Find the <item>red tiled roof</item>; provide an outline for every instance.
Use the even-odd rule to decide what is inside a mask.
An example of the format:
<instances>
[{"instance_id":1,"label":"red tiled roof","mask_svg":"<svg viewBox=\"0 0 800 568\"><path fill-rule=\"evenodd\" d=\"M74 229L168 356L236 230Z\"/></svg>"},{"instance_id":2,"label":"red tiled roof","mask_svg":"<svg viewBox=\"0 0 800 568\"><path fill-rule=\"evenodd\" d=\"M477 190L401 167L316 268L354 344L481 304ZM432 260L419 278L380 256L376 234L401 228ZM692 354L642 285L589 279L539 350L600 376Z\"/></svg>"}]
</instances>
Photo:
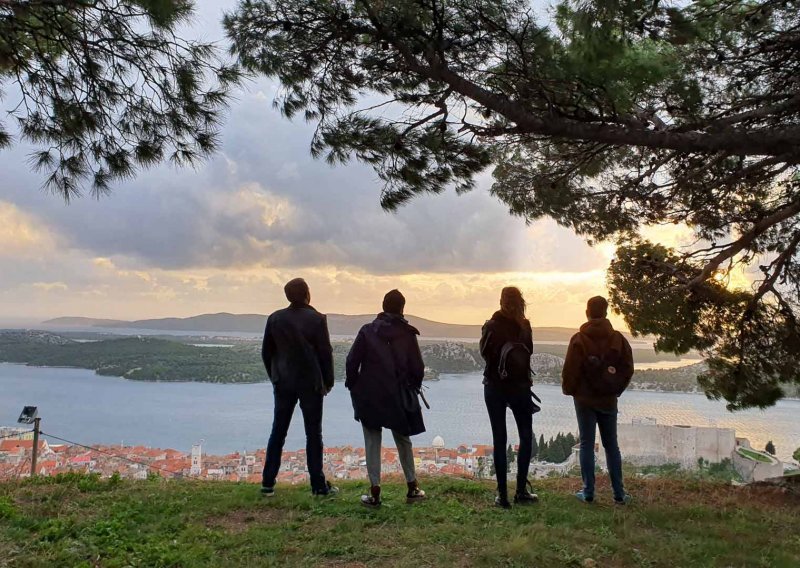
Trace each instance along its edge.
<instances>
[{"instance_id":1,"label":"red tiled roof","mask_svg":"<svg viewBox=\"0 0 800 568\"><path fill-rule=\"evenodd\" d=\"M19 449L21 449L25 451L32 450L33 446L33 440L2 440L0 443L0 452L5 452L18 453ZM39 449L42 450L46 447L46 441L40 440L38 444Z\"/></svg>"}]
</instances>

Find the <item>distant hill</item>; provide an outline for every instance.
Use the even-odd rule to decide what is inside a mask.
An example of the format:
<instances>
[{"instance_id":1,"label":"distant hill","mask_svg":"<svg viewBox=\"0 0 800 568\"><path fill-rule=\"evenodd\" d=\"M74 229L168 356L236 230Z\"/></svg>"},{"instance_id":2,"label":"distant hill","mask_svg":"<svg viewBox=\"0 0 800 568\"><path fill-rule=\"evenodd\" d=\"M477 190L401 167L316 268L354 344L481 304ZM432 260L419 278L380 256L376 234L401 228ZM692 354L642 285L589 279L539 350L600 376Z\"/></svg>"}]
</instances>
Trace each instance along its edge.
<instances>
[{"instance_id":1,"label":"distant hill","mask_svg":"<svg viewBox=\"0 0 800 568\"><path fill-rule=\"evenodd\" d=\"M242 314L218 313L182 318L168 318L127 321L73 317L63 317L45 321L44 324L52 326L64 326L161 330L195 332L228 332L259 333L263 331L267 315L260 314ZM423 337L479 339L481 325L447 324L409 315L409 322L419 329ZM354 336L361 326L373 320L376 314L347 315L343 314L328 314L329 332L333 335Z\"/></svg>"},{"instance_id":2,"label":"distant hill","mask_svg":"<svg viewBox=\"0 0 800 568\"><path fill-rule=\"evenodd\" d=\"M128 322L121 320L89 318L85 317L61 317L49 320L42 323L53 326L58 326L71 327L75 326L84 327L99 327L106 326L110 327L119 326L121 327L130 322Z\"/></svg>"},{"instance_id":3,"label":"distant hill","mask_svg":"<svg viewBox=\"0 0 800 568\"><path fill-rule=\"evenodd\" d=\"M267 315L259 314L233 314L224 312L215 314L205 314L184 318L167 318L130 321L76 317L64 317L48 320L42 323L50 326L79 327L122 328L212 333L236 332L241 333L262 333ZM478 341L482 325L469 325L438 322L408 314L408 321L420 330L422 338L471 339ZM328 314L329 331L332 335L347 336L354 336L363 324L374 320L375 314L346 315L342 314ZM575 331L571 328L555 327L536 327L534 331L534 341L568 341Z\"/></svg>"}]
</instances>

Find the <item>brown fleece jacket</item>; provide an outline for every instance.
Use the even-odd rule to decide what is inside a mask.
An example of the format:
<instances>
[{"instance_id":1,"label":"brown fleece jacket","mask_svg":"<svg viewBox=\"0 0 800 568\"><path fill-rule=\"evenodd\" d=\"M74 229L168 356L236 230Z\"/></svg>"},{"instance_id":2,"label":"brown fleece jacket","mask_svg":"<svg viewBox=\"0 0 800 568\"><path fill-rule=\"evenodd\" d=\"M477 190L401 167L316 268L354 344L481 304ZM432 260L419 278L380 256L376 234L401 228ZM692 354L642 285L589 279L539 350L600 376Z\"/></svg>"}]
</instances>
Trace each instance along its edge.
<instances>
[{"instance_id":1,"label":"brown fleece jacket","mask_svg":"<svg viewBox=\"0 0 800 568\"><path fill-rule=\"evenodd\" d=\"M633 369L633 363L632 350L630 344L620 332L614 330L608 318L598 318L590 320L581 326L580 331L573 336L569 344L562 372L562 390L565 395L573 396L578 402L594 408L607 409L615 409L617 404L617 397L612 395L599 397L584 394L586 389L581 389L581 368L584 361L589 355L600 355L611 349L621 352L630 364L630 368ZM628 384L632 377L627 377Z\"/></svg>"}]
</instances>

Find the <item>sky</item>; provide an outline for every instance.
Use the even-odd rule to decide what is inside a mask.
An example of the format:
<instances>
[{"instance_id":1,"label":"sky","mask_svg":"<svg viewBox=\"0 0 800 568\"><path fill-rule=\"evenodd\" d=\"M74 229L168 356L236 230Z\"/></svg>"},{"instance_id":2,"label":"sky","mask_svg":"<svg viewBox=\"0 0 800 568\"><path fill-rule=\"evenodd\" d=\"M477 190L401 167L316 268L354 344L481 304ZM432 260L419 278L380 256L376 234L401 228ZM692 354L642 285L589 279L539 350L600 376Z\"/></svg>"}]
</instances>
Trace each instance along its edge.
<instances>
[{"instance_id":1,"label":"sky","mask_svg":"<svg viewBox=\"0 0 800 568\"><path fill-rule=\"evenodd\" d=\"M482 323L496 309L502 286L519 285L528 301L530 318L534 326L575 326L583 322L585 301L592 295L605 294L605 272L614 250L608 243L592 248L571 232L546 219L529 224L510 215L504 205L488 194L493 179L488 171L470 194L419 197L393 214L378 205L382 184L371 168L357 163L333 167L309 157L312 124L286 121L272 106L277 86L265 80L254 80L238 93L223 128L221 152L196 169L154 168L115 186L112 194L98 199L84 197L67 203L42 189L43 175L31 172L26 162L30 148L18 145L0 153L0 323L38 321L62 315L128 319L187 316L213 312L267 313L284 306L283 283L296 276L308 280L315 308L327 313L377 313L384 293L398 287L407 298L406 313L452 323ZM206 38L218 38L222 8L231 9L233 2L202 2L192 30Z\"/></svg>"}]
</instances>

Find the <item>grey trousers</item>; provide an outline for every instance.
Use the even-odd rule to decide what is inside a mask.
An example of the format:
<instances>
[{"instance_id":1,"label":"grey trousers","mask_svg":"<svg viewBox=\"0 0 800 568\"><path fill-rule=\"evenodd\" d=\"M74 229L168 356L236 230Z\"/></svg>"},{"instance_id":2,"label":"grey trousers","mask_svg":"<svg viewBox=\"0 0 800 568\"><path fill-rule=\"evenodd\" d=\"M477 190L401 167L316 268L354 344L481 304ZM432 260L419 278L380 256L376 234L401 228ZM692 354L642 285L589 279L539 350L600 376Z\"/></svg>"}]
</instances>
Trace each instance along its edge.
<instances>
[{"instance_id":1,"label":"grey trousers","mask_svg":"<svg viewBox=\"0 0 800 568\"><path fill-rule=\"evenodd\" d=\"M382 429L374 430L362 426L365 442L365 449L368 475L371 485L375 486L380 485L381 469L382 437ZM397 447L399 460L407 482L411 482L416 480L414 459L412 449L412 443L410 437L400 434L392 429L392 433Z\"/></svg>"}]
</instances>

